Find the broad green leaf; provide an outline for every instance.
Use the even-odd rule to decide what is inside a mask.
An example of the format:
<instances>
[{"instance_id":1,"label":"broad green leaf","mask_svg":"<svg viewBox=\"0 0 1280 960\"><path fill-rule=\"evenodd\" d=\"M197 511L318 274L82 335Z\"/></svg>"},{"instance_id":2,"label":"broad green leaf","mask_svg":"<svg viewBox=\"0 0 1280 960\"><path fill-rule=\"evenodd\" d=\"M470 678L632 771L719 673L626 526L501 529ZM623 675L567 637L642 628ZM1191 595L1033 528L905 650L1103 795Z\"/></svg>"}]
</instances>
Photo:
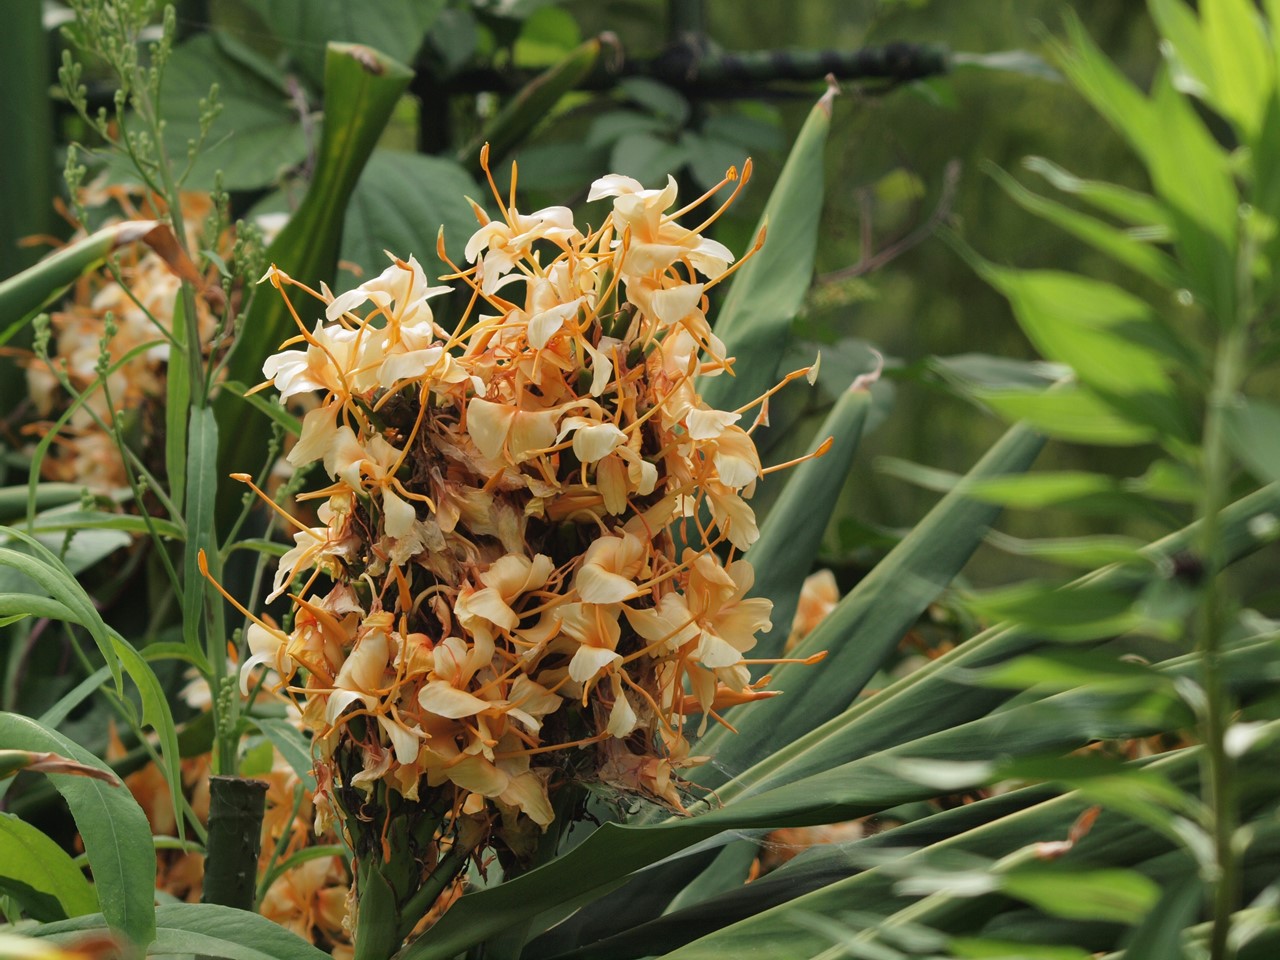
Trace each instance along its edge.
<instances>
[{"instance_id":1,"label":"broad green leaf","mask_svg":"<svg viewBox=\"0 0 1280 960\"><path fill-rule=\"evenodd\" d=\"M85 846L106 924L130 938L137 945L148 945L155 937L155 910L153 902L156 864L149 823L144 813L123 784L111 785L91 778L51 773L49 779L67 802ZM28 718L0 712L0 746L53 751L106 771L107 765L74 742Z\"/></svg>"},{"instance_id":2,"label":"broad green leaf","mask_svg":"<svg viewBox=\"0 0 1280 960\"><path fill-rule=\"evenodd\" d=\"M1103 445L1128 446L1149 442L1155 438L1155 430L1151 427L1136 423L1117 414L1111 405L1082 386L1034 393L1015 391L976 391L974 397L1009 420L1024 421L1048 436L1065 441Z\"/></svg>"},{"instance_id":3,"label":"broad green leaf","mask_svg":"<svg viewBox=\"0 0 1280 960\"><path fill-rule=\"evenodd\" d=\"M835 442L825 455L795 467L762 526L759 540L746 553L757 575L752 594L773 600L773 630L757 644L753 657L778 656L785 642L787 630L793 619L803 581L811 569L829 519L857 449L871 400L868 390L845 391L817 432L814 450L830 437Z\"/></svg>"},{"instance_id":4,"label":"broad green leaf","mask_svg":"<svg viewBox=\"0 0 1280 960\"><path fill-rule=\"evenodd\" d=\"M681 169L692 157L685 143L673 142L663 135L637 131L625 134L612 145L609 157L609 171L632 177L648 185L660 184L671 171ZM721 175L713 182L718 182L723 176L723 169ZM741 163L742 158L738 157L736 162Z\"/></svg>"},{"instance_id":5,"label":"broad green leaf","mask_svg":"<svg viewBox=\"0 0 1280 960\"><path fill-rule=\"evenodd\" d=\"M324 46L331 41L365 44L403 63L412 63L430 29L447 4L445 0L381 0L373 10L341 0L251 0L249 5L259 13L274 32L308 81L318 89L325 80Z\"/></svg>"},{"instance_id":6,"label":"broad green leaf","mask_svg":"<svg viewBox=\"0 0 1280 960\"><path fill-rule=\"evenodd\" d=\"M1202 0L1200 7L1205 47L1212 66L1216 99L1223 112L1236 123L1247 139L1253 139L1258 133L1275 79L1275 65L1258 11L1250 0Z\"/></svg>"},{"instance_id":7,"label":"broad green leaf","mask_svg":"<svg viewBox=\"0 0 1280 960\"><path fill-rule=\"evenodd\" d=\"M0 891L15 899L33 919L44 921L57 920L95 912L99 909L97 897L81 871L64 851L41 831L12 815L0 813Z\"/></svg>"},{"instance_id":8,"label":"broad green leaf","mask_svg":"<svg viewBox=\"0 0 1280 960\"><path fill-rule=\"evenodd\" d=\"M412 73L401 64L365 47L330 43L326 57L325 112L315 174L302 204L267 250L267 257L285 272L317 290L321 282L331 282L336 272L343 221L333 212L345 210L361 172ZM253 385L260 380L263 361L297 330L281 292L261 290L244 319L227 369L228 379ZM236 397L222 393L214 406L223 429L217 473L221 475L239 471L255 473L270 435L269 426L260 418L244 418ZM227 530L240 510L240 491L229 484L221 484L218 500L218 529Z\"/></svg>"},{"instance_id":9,"label":"broad green leaf","mask_svg":"<svg viewBox=\"0 0 1280 960\"><path fill-rule=\"evenodd\" d=\"M969 497L1014 508L1034 509L1071 502L1093 496L1118 493L1121 487L1114 479L1106 475L1082 471L1053 471L1006 477L985 478L970 484Z\"/></svg>"},{"instance_id":10,"label":"broad green leaf","mask_svg":"<svg viewBox=\"0 0 1280 960\"><path fill-rule=\"evenodd\" d=\"M1058 190L1079 197L1099 210L1136 228L1142 229L1148 240L1166 242L1173 236L1173 224L1168 210L1155 198L1148 194L1105 181L1087 180L1079 178L1046 159L1032 156L1024 159L1023 166L1043 177ZM1178 4L1182 0L1170 0Z\"/></svg>"},{"instance_id":11,"label":"broad green leaf","mask_svg":"<svg viewBox=\"0 0 1280 960\"><path fill-rule=\"evenodd\" d=\"M159 107L166 122L165 137L169 155L178 163L187 156L188 143L199 138L200 101L209 97L211 85L217 84L222 111L212 124L205 146L193 165L186 187L207 189L213 186L215 172L221 171L223 188L234 190L258 189L276 181L290 168L306 159L308 149L307 135L283 74L228 34L217 31L197 35L176 47L165 69Z\"/></svg>"},{"instance_id":12,"label":"broad green leaf","mask_svg":"<svg viewBox=\"0 0 1280 960\"><path fill-rule=\"evenodd\" d=\"M1156 247L1137 239L1132 235L1094 218L1031 192L997 167L990 167L993 176L1011 198L1026 210L1050 222L1120 263L1131 268L1164 288L1171 289L1185 285L1179 266L1173 259Z\"/></svg>"},{"instance_id":13,"label":"broad green leaf","mask_svg":"<svg viewBox=\"0 0 1280 960\"><path fill-rule=\"evenodd\" d=\"M698 389L710 407L731 410L743 406L771 387L778 377L778 360L789 341L792 322L802 307L812 279L823 198L823 154L831 124L833 93L829 91L812 109L775 184L756 231L767 230L764 246L737 270L715 324L715 332L725 343L727 356L735 357L734 375L700 379Z\"/></svg>"},{"instance_id":14,"label":"broad green leaf","mask_svg":"<svg viewBox=\"0 0 1280 960\"><path fill-rule=\"evenodd\" d=\"M328 955L283 927L257 914L219 905L178 903L161 905L155 908L156 931L148 952L157 955L195 955L240 960L328 960ZM60 944L70 944L87 932L99 930L104 926L102 914L39 926L27 932L31 935Z\"/></svg>"},{"instance_id":15,"label":"broad green leaf","mask_svg":"<svg viewBox=\"0 0 1280 960\"><path fill-rule=\"evenodd\" d=\"M406 260L411 253L422 262L429 275L433 273L432 264L436 264L437 236L442 227L448 252L455 263L461 264L466 241L477 228L477 221L465 197L478 195L476 184L461 166L450 159L392 150L374 150L356 186L345 215L341 248L341 261L361 266L366 279L377 275L388 266L387 250Z\"/></svg>"}]
</instances>

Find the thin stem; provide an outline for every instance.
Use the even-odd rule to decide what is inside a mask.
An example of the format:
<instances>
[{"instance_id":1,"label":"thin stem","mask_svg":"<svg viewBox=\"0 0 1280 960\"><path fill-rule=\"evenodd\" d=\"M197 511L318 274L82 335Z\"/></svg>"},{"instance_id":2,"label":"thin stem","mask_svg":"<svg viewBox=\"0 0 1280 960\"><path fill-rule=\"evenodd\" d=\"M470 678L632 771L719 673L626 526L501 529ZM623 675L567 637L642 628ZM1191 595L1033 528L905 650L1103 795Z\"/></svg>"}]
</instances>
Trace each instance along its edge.
<instances>
[{"instance_id":1,"label":"thin stem","mask_svg":"<svg viewBox=\"0 0 1280 960\"><path fill-rule=\"evenodd\" d=\"M1197 640L1205 699L1202 723L1205 758L1202 792L1211 822L1215 868L1212 880L1213 923L1210 940L1210 960L1226 960L1231 954L1229 939L1233 912L1240 893L1240 865L1233 844L1238 819L1237 800L1233 783L1234 765L1225 748L1225 738L1232 707L1223 679L1221 648L1229 614L1228 603L1218 570L1221 528L1220 513L1227 503L1232 463L1226 436L1227 418L1243 379L1251 309L1248 266L1252 258L1252 246L1244 240L1238 259L1237 315L1227 319L1216 357L1204 429L1203 450L1200 551L1210 573L1198 611Z\"/></svg>"}]
</instances>

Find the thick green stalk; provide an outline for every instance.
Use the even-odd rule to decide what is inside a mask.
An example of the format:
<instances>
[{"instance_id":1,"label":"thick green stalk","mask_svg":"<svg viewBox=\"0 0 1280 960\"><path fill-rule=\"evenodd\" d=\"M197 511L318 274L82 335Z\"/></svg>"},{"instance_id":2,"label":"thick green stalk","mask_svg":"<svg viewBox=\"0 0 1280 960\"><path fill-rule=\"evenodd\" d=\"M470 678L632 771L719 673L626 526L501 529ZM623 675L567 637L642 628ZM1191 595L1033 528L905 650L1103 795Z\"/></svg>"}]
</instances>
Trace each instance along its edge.
<instances>
[{"instance_id":1,"label":"thick green stalk","mask_svg":"<svg viewBox=\"0 0 1280 960\"><path fill-rule=\"evenodd\" d=\"M268 785L262 781L226 776L212 776L210 780L210 803L207 850L202 901L249 910L253 910L256 888L257 868L261 842L261 828Z\"/></svg>"},{"instance_id":2,"label":"thick green stalk","mask_svg":"<svg viewBox=\"0 0 1280 960\"><path fill-rule=\"evenodd\" d=\"M1215 870L1212 884L1213 922L1210 944L1210 960L1225 960L1230 954L1229 937L1232 918L1240 890L1240 864L1232 845L1239 817L1232 778L1234 765L1225 748L1225 738L1232 708L1222 677L1222 642L1229 614L1220 574L1209 576L1198 612L1197 641L1205 700L1202 724L1205 749L1204 800L1212 821ZM1248 339L1250 303L1248 266L1252 248L1245 242L1239 255L1237 315L1227 319L1217 353L1204 430L1201 497L1199 508L1201 523L1200 551L1207 564L1214 565L1220 548L1220 512L1227 503L1232 464L1226 435L1227 418L1243 379Z\"/></svg>"}]
</instances>

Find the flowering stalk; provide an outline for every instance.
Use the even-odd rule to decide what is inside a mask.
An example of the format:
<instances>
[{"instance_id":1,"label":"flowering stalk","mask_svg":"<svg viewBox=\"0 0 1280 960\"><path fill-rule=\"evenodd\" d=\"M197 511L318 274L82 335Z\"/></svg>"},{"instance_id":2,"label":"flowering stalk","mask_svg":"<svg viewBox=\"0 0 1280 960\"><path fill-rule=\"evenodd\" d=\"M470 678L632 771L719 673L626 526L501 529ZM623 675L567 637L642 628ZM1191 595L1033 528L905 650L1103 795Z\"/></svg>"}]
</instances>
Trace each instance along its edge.
<instances>
[{"instance_id":1,"label":"flowering stalk","mask_svg":"<svg viewBox=\"0 0 1280 960\"><path fill-rule=\"evenodd\" d=\"M530 864L555 814L551 795L578 782L603 782L682 810L680 771L703 761L690 750L690 717L700 730L729 706L770 695L753 684L744 654L770 626L770 601L746 598L755 577L739 554L759 536L749 499L764 472L743 416L761 400L733 412L708 408L694 388L695 378L725 373L732 364L706 318L707 291L732 273L733 254L702 234L723 205L693 230L679 224L713 194L675 211L676 186L653 191L616 174L595 181L588 200L613 200L599 227L582 231L564 206L522 214L493 188L504 215L493 221L473 203L480 226L465 248L468 265L443 278L462 282L472 295L466 312L447 326L436 319L428 301L451 288L430 286L413 256L346 294L310 290L273 267L267 274L293 312L300 333L263 366L282 399L318 392L288 459L296 468L320 460L333 483L309 496L320 501L316 527L293 518L295 547L281 559L270 600L288 594L296 610L291 631L254 617L242 684L258 665L267 665L298 704L318 756L317 825L340 821L355 852L358 895L356 957L387 957L421 921L448 907L467 862L487 849L509 874ZM291 286L324 302L325 320L309 325L292 302Z\"/></svg>"}]
</instances>

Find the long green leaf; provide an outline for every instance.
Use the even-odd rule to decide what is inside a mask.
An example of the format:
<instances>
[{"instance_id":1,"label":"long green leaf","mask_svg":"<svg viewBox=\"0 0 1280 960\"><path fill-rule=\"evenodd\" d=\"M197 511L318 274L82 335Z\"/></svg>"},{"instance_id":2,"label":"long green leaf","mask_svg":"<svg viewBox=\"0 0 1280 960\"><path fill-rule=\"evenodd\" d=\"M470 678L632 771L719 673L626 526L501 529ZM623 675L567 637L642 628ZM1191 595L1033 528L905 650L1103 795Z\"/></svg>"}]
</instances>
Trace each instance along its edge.
<instances>
[{"instance_id":1,"label":"long green leaf","mask_svg":"<svg viewBox=\"0 0 1280 960\"><path fill-rule=\"evenodd\" d=\"M727 355L736 358L733 378L726 375L699 380L698 389L711 407L734 410L766 391L778 378L778 362L789 340L792 322L801 308L812 278L823 199L823 155L831 124L833 91L827 92L812 109L779 176L756 231L767 230L764 246L737 271L716 322L715 333L725 342Z\"/></svg>"},{"instance_id":2,"label":"long green leaf","mask_svg":"<svg viewBox=\"0 0 1280 960\"><path fill-rule=\"evenodd\" d=\"M148 952L157 955L192 955L225 958L229 960L329 960L328 955L283 927L257 914L219 905L178 903L161 905L155 909L156 932ZM103 929L104 920L101 914L41 926L28 931L29 935L69 945L87 932Z\"/></svg>"},{"instance_id":3,"label":"long green leaf","mask_svg":"<svg viewBox=\"0 0 1280 960\"><path fill-rule=\"evenodd\" d=\"M1108 256L1141 274L1166 289L1173 289L1184 285L1184 280L1177 262L1159 249L1099 220L1041 196L1028 190L999 168L991 167L991 173L1009 196L1023 208L1045 219Z\"/></svg>"},{"instance_id":4,"label":"long green leaf","mask_svg":"<svg viewBox=\"0 0 1280 960\"><path fill-rule=\"evenodd\" d=\"M864 389L845 391L819 429L811 453L830 437L834 443L825 455L797 466L761 528L760 537L747 554L757 575L752 593L773 600L773 630L755 647L754 657L776 656L781 651L797 606L800 590L818 552L826 526L855 455L871 403L870 393Z\"/></svg>"},{"instance_id":5,"label":"long green leaf","mask_svg":"<svg viewBox=\"0 0 1280 960\"><path fill-rule=\"evenodd\" d=\"M95 912L99 909L97 897L72 858L41 831L12 815L0 813L0 890L17 900L32 918L43 921L57 920Z\"/></svg>"},{"instance_id":6,"label":"long green leaf","mask_svg":"<svg viewBox=\"0 0 1280 960\"><path fill-rule=\"evenodd\" d=\"M855 698L927 606L934 601L966 563L999 513L999 508L967 497L966 486L982 479L1026 470L1042 449L1044 438L1022 425L1011 429L973 468L959 487L943 498L889 554L864 578L793 652L797 658L828 650L827 660L813 666L785 664L775 672L773 686L784 695L735 708L731 718L740 735L717 728L701 739L696 749L715 757L718 764L700 771L698 781L714 785L792 741L842 712Z\"/></svg>"},{"instance_id":7,"label":"long green leaf","mask_svg":"<svg viewBox=\"0 0 1280 960\"><path fill-rule=\"evenodd\" d=\"M314 287L333 280L336 270L344 211L361 172L412 74L407 67L366 47L348 44L329 44L325 69L325 114L315 175L302 204L267 250L267 257L282 271ZM228 379L248 384L259 382L263 361L297 330L282 294L264 289L254 300L240 330L228 368ZM270 435L269 426L262 418L243 418L236 397L223 392L214 406L223 428L218 470L220 475L238 471L255 472ZM240 491L222 483L218 498L218 529L225 532L240 510Z\"/></svg>"},{"instance_id":8,"label":"long green leaf","mask_svg":"<svg viewBox=\"0 0 1280 960\"><path fill-rule=\"evenodd\" d=\"M69 244L31 267L0 282L0 317L15 320L33 313L56 298L79 277L102 266L108 256L121 246L144 241L152 230L164 226L158 221L126 221L105 228L87 237Z\"/></svg>"},{"instance_id":9,"label":"long green leaf","mask_svg":"<svg viewBox=\"0 0 1280 960\"><path fill-rule=\"evenodd\" d=\"M188 423L191 400L190 364L182 354L189 349L200 349L200 345L188 345L187 340L187 325L184 314L183 296L179 294L174 297L171 327L174 342L171 346L170 361L166 368L165 433L165 463L169 497L177 510L182 511L187 477L187 451Z\"/></svg>"},{"instance_id":10,"label":"long green leaf","mask_svg":"<svg viewBox=\"0 0 1280 960\"><path fill-rule=\"evenodd\" d=\"M490 120L473 140L457 152L457 160L469 170L478 170L482 149L488 144L490 166L496 164L521 142L549 115L564 95L573 90L591 71L600 57L603 44L599 38L592 38L579 45L562 60L530 81Z\"/></svg>"},{"instance_id":11,"label":"long green leaf","mask_svg":"<svg viewBox=\"0 0 1280 960\"><path fill-rule=\"evenodd\" d=\"M188 504L186 517L187 535L184 551L183 575L185 579L183 605L184 616L183 631L189 654L198 657L202 652L200 640L200 626L205 610L204 600L207 584L199 569L198 557L202 550L209 559L213 573L217 575L217 541L214 526L217 489L218 422L213 409L192 407L189 414L187 472L189 476ZM216 641L221 645L222 637Z\"/></svg>"},{"instance_id":12,"label":"long green leaf","mask_svg":"<svg viewBox=\"0 0 1280 960\"><path fill-rule=\"evenodd\" d=\"M155 940L155 910L153 902L156 864L149 822L141 808L122 784L111 785L95 779L63 774L50 774L49 779L65 799L84 842L102 910L108 925L142 947ZM106 771L107 765L74 742L28 718L0 712L0 747L52 751Z\"/></svg>"}]
</instances>

